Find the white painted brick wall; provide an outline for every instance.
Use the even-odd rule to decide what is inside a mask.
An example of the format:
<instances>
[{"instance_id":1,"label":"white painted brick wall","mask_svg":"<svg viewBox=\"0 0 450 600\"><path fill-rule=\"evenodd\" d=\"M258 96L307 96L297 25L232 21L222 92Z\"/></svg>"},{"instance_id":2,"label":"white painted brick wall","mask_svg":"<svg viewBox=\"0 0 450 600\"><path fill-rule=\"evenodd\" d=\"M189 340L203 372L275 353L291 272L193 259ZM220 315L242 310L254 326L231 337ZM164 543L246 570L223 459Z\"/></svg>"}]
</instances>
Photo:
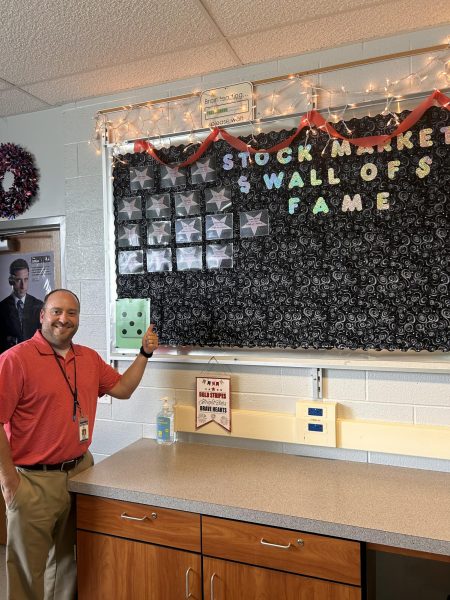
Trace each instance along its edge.
<instances>
[{"instance_id":1,"label":"white painted brick wall","mask_svg":"<svg viewBox=\"0 0 450 600\"><path fill-rule=\"evenodd\" d=\"M86 101L63 108L65 177L65 195L67 220L66 267L68 286L81 296L82 310L78 340L104 352L106 347L105 297L101 160L87 141L92 136L93 118L97 110L118 104L149 100L246 80L252 80L423 46L440 43L449 32L441 28L331 50L223 72L146 89L133 90L105 98ZM338 416L342 418L373 419L396 422L450 425L450 375L391 373L330 369L324 371L324 397L339 402ZM97 461L142 437L155 437L155 423L161 397L167 395L182 404L194 405L195 376L202 374L196 366L164 363L149 363L141 385L129 401L112 400L112 404L99 404L92 450ZM234 366L230 369L232 376L233 406L240 408L294 413L296 399L313 397L309 369L242 366ZM180 438L184 440L338 459L450 471L450 461L390 455L368 452L190 434L181 434ZM361 87L361 82L370 82L377 74L394 78L404 76L410 68L418 68L419 58L411 61L404 59L391 63L321 75L320 81L327 86ZM123 371L129 363L121 363L118 370ZM299 99L293 85L291 97Z\"/></svg>"}]
</instances>

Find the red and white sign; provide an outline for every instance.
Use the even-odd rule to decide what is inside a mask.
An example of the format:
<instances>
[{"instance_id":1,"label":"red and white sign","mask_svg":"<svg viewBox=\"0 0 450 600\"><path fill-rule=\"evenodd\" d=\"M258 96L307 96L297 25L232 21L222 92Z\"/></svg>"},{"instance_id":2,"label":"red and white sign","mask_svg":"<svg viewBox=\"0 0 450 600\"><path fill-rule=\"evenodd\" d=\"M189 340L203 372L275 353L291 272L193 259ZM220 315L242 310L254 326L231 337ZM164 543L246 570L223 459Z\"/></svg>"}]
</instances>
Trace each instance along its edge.
<instances>
[{"instance_id":1,"label":"red and white sign","mask_svg":"<svg viewBox=\"0 0 450 600\"><path fill-rule=\"evenodd\" d=\"M215 422L228 431L231 431L231 396L230 377L201 376L196 378L196 430L210 422Z\"/></svg>"}]
</instances>

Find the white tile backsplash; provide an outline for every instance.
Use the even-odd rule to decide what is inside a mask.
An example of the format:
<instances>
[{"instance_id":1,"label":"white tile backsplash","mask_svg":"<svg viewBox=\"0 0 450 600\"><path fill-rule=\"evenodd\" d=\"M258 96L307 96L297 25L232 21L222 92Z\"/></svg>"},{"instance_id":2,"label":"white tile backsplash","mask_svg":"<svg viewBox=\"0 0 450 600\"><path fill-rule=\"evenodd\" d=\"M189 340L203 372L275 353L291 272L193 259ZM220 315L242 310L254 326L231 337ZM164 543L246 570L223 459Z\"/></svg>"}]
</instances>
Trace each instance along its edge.
<instances>
[{"instance_id":1,"label":"white tile backsplash","mask_svg":"<svg viewBox=\"0 0 450 600\"><path fill-rule=\"evenodd\" d=\"M110 455L138 440L142 438L143 429L142 424L109 420L97 419L94 430L93 441L90 449L93 454L97 453Z\"/></svg>"},{"instance_id":2,"label":"white tile backsplash","mask_svg":"<svg viewBox=\"0 0 450 600\"><path fill-rule=\"evenodd\" d=\"M446 406L450 406L450 375L442 374L412 373L385 373L372 371L368 373L368 395L367 397L369 402L392 402L413 405Z\"/></svg>"},{"instance_id":3,"label":"white tile backsplash","mask_svg":"<svg viewBox=\"0 0 450 600\"><path fill-rule=\"evenodd\" d=\"M366 375L365 371L358 371L331 369L327 369L323 371L323 397L328 400L338 401L350 401L352 400L361 402L366 400Z\"/></svg>"},{"instance_id":4,"label":"white tile backsplash","mask_svg":"<svg viewBox=\"0 0 450 600\"><path fill-rule=\"evenodd\" d=\"M417 424L428 425L445 426L450 427L450 403L446 406L440 407L426 406L414 406L414 413L415 417L413 421Z\"/></svg>"},{"instance_id":5,"label":"white tile backsplash","mask_svg":"<svg viewBox=\"0 0 450 600\"><path fill-rule=\"evenodd\" d=\"M414 419L414 410L412 406L406 405L401 405L393 403L374 403L347 401L343 401L338 403L337 412L337 417L343 419L354 419L375 420L391 422L413 423Z\"/></svg>"}]
</instances>

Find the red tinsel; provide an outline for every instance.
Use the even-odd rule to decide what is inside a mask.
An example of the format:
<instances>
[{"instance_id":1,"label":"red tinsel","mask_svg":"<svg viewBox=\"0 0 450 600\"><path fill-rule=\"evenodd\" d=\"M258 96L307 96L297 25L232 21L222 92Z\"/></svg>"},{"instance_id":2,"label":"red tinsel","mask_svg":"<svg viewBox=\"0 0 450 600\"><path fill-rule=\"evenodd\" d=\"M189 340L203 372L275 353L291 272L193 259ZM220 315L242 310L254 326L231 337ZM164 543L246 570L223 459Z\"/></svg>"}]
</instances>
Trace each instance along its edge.
<instances>
[{"instance_id":1,"label":"red tinsel","mask_svg":"<svg viewBox=\"0 0 450 600\"><path fill-rule=\"evenodd\" d=\"M33 156L21 147L11 143L0 144L0 217L12 219L19 215L23 214L29 207L33 198L35 197L38 191L38 171L35 165ZM8 191L4 191L3 184L4 177L7 172L11 172L14 177L14 181Z\"/></svg>"}]
</instances>

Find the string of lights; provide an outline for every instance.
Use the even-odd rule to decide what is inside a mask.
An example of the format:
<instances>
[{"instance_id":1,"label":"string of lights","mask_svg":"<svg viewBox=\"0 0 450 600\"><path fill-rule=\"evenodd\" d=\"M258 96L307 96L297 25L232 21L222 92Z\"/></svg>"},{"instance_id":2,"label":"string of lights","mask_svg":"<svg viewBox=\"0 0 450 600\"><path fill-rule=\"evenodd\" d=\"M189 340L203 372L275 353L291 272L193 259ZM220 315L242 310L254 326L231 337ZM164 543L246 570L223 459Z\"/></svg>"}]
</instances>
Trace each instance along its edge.
<instances>
[{"instance_id":1,"label":"string of lights","mask_svg":"<svg viewBox=\"0 0 450 600\"><path fill-rule=\"evenodd\" d=\"M293 116L302 111L307 114L313 109L325 112L330 123L342 121L348 134L353 133L344 121L349 112L370 103L385 104L381 114L390 116L387 127L399 125L400 104L412 89L423 92L435 89L444 90L450 86L450 51L448 45L444 49L430 55L425 64L415 71L393 80L387 78L382 82L369 84L362 89L350 89L343 85L329 88L319 81L319 76L288 75L283 79L255 83L253 97L254 118L247 123L251 137L249 145L256 141L254 135L261 132L263 122L271 118ZM202 128L201 117L203 108L199 100L201 93L198 89L190 94L136 105L125 106L112 110L99 111L95 117L95 125L90 143L97 153L101 152L102 143L112 143L114 156L119 153L113 148L125 142L140 139L151 139L154 146L160 148L171 145L170 135L185 133L188 141L187 148L198 143L211 130ZM314 135L314 126L310 125L306 133L306 144L310 135ZM333 140L329 133L327 145Z\"/></svg>"}]
</instances>

